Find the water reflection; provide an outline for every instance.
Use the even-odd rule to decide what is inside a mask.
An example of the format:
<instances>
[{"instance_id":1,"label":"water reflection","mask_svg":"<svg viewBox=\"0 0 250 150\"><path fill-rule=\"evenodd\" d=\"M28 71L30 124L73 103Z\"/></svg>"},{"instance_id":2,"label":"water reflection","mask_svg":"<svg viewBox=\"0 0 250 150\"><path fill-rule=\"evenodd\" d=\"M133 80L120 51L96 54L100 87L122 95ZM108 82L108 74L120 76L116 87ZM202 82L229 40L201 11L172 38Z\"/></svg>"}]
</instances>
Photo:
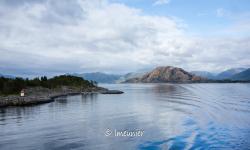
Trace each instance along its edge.
<instances>
[{"instance_id":1,"label":"water reflection","mask_svg":"<svg viewBox=\"0 0 250 150\"><path fill-rule=\"evenodd\" d=\"M83 103L91 103L96 102L98 98L98 94L92 93L88 94L85 94L81 95L81 99Z\"/></svg>"},{"instance_id":2,"label":"water reflection","mask_svg":"<svg viewBox=\"0 0 250 150\"><path fill-rule=\"evenodd\" d=\"M55 102L31 107L13 107L0 109L0 149L125 149L214 149L247 149L250 145L250 120L249 116L250 104L249 84L122 84L120 85L103 85L109 88L123 90L125 93L121 95L104 95L92 94L61 97L55 100ZM105 132L109 127L112 131L119 130L133 130L140 129L145 131L143 137L125 137L105 136Z\"/></svg>"}]
</instances>

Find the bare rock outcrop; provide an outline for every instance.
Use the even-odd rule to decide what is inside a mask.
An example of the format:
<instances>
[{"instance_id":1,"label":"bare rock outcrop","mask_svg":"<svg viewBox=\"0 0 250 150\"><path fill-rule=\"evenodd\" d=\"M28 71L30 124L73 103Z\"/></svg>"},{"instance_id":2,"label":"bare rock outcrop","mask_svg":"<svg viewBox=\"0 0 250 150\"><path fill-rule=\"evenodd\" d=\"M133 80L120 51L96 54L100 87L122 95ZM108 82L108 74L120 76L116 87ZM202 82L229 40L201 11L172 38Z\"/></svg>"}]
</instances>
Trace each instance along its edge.
<instances>
[{"instance_id":1,"label":"bare rock outcrop","mask_svg":"<svg viewBox=\"0 0 250 150\"><path fill-rule=\"evenodd\" d=\"M202 82L207 80L207 79L197 76L186 71L180 68L178 68L170 66L167 66L163 67L158 67L153 70L150 72L145 74L141 77L137 78L133 78L126 81L128 83L168 83L166 82L181 83L198 82Z\"/></svg>"}]
</instances>

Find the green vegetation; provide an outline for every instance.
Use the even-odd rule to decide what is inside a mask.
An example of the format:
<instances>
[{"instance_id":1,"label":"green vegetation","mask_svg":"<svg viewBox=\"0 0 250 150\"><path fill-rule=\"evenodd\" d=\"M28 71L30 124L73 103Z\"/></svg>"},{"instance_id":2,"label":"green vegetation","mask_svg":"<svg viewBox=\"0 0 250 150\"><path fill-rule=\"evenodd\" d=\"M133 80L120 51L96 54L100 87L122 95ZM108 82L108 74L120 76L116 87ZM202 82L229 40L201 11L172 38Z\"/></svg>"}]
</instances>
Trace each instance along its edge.
<instances>
[{"instance_id":1,"label":"green vegetation","mask_svg":"<svg viewBox=\"0 0 250 150\"><path fill-rule=\"evenodd\" d=\"M14 79L2 77L0 77L0 95L18 94L21 90L22 89L29 87L34 87L39 86L52 89L53 88L59 87L62 86L70 86L86 88L91 87L97 86L97 82L93 81L84 80L83 78L79 77L72 76L68 75L62 75L60 76L56 76L50 79L49 80L46 76L40 77L42 78L26 79L20 78L18 77Z\"/></svg>"}]
</instances>

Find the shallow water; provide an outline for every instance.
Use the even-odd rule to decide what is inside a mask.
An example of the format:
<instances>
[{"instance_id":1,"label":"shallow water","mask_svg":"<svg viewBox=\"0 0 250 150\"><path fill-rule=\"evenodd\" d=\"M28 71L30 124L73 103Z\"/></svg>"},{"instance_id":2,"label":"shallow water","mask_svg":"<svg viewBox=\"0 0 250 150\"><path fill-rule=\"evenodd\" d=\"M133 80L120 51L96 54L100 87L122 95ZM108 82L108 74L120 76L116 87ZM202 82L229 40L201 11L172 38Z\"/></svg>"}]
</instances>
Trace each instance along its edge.
<instances>
[{"instance_id":1,"label":"shallow water","mask_svg":"<svg viewBox=\"0 0 250 150\"><path fill-rule=\"evenodd\" d=\"M17 149L62 149L122 149L126 150L131 149L148 149L152 150L157 149L237 149L249 149L250 145L250 84L114 84L112 85L101 85L113 89L118 89L126 92L121 95L104 95L98 94L61 97L52 103L29 107L8 108L0 109L0 150L8 149L12 150ZM115 131L127 131L131 132L140 130L144 132L142 136L116 136ZM111 131L111 134L107 134L107 130Z\"/></svg>"}]
</instances>

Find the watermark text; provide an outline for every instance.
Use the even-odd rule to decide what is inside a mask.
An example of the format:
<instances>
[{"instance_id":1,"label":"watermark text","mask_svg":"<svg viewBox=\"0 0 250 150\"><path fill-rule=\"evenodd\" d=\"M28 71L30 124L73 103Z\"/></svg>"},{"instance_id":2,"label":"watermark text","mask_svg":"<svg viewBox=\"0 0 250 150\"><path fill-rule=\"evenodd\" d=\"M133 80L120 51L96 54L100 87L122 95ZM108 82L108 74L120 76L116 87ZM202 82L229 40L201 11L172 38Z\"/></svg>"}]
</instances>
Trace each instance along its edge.
<instances>
[{"instance_id":1,"label":"watermark text","mask_svg":"<svg viewBox=\"0 0 250 150\"><path fill-rule=\"evenodd\" d=\"M122 137L139 137L143 136L144 132L145 131L141 129L129 130L121 130L113 129L115 130L107 129L105 132L105 136L109 136Z\"/></svg>"}]
</instances>

